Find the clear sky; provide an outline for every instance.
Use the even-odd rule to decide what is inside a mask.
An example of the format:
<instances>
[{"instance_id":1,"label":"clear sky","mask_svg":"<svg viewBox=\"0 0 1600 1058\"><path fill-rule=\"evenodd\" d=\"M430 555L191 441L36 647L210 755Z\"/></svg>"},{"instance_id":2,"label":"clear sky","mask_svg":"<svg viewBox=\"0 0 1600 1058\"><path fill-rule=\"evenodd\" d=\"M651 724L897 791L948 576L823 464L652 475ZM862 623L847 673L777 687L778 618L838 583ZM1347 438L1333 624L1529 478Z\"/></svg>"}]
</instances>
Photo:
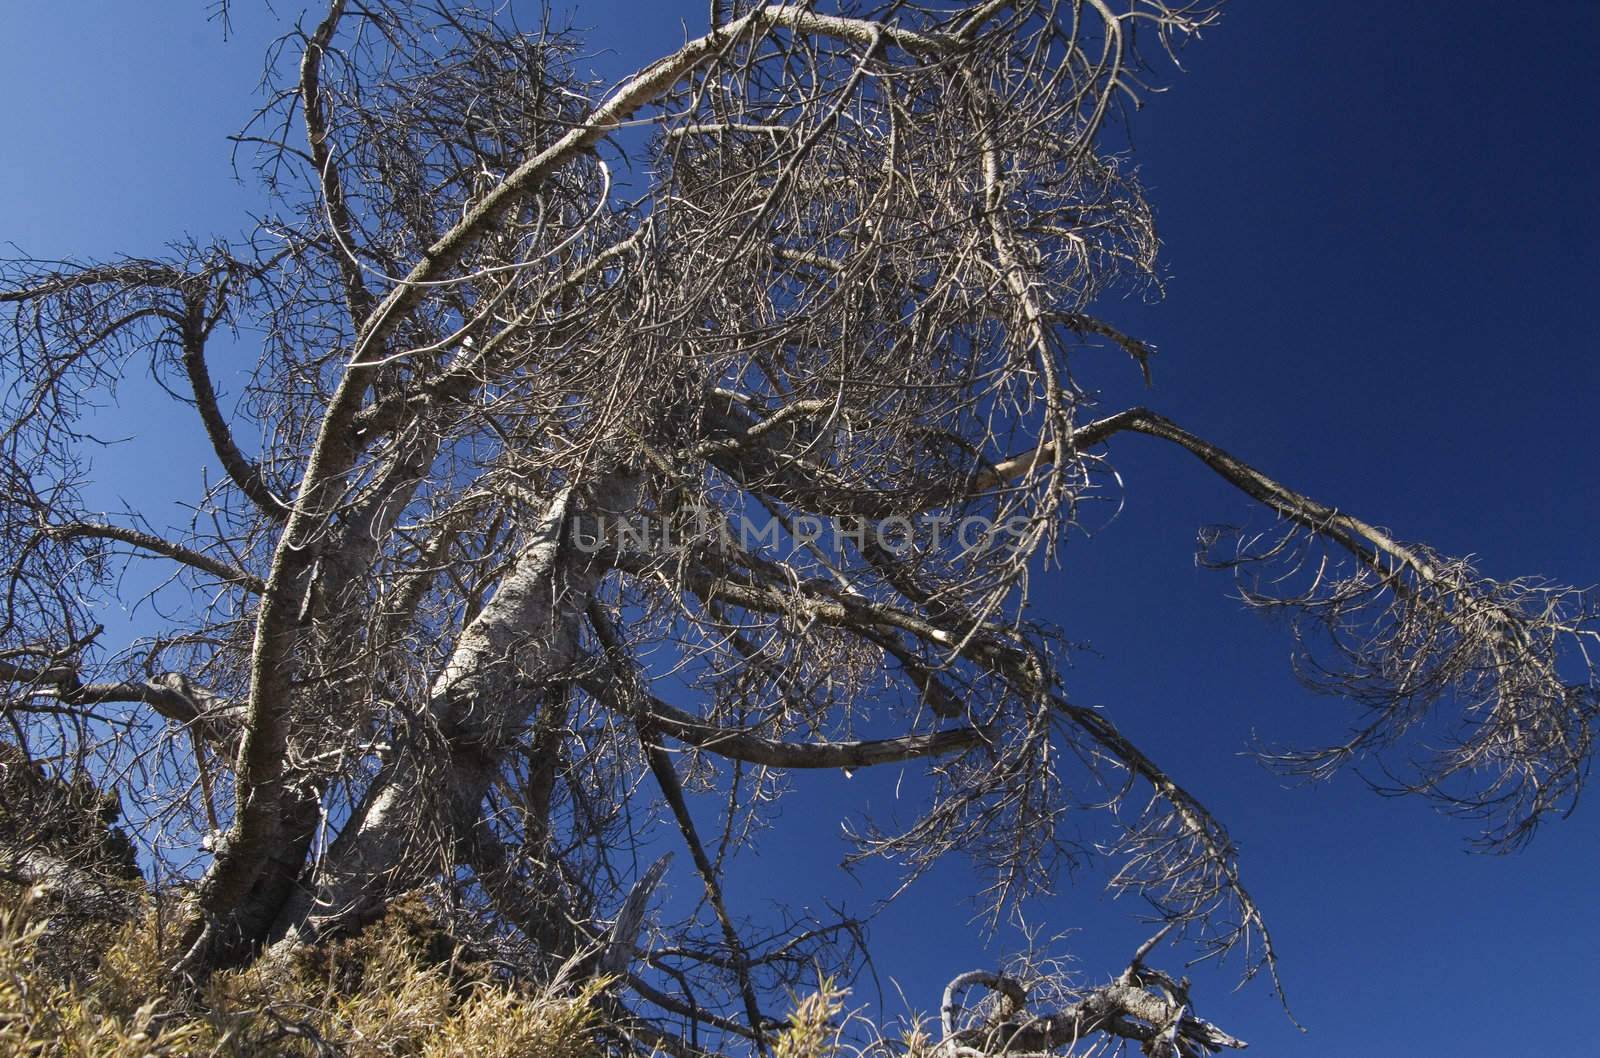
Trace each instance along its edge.
<instances>
[{"instance_id":1,"label":"clear sky","mask_svg":"<svg viewBox=\"0 0 1600 1058\"><path fill-rule=\"evenodd\" d=\"M1163 304L1118 303L1105 312L1161 348L1153 391L1106 373L1106 403L1145 402L1302 490L1449 553L1475 554L1490 575L1538 574L1586 585L1600 578L1593 532L1600 509L1600 452L1592 442L1596 384L1598 92L1592 58L1600 5L1572 0L1537 5L1413 2L1268 4L1235 3L1133 123L1138 160L1161 217L1168 295ZM1240 754L1252 740L1333 739L1353 714L1336 701L1308 696L1289 676L1287 635L1241 610L1224 578L1193 566L1194 527L1249 516L1242 503L1181 453L1128 439L1114 450L1127 487L1125 511L1091 540L1075 540L1039 594L1045 614L1094 647L1068 676L1076 700L1102 706L1225 821L1241 847L1245 877L1273 926L1301 1036L1260 983L1230 992L1240 966L1196 970L1198 1011L1267 1053L1299 1058L1575 1054L1595 1046L1586 1015L1600 970L1600 815L1590 803L1512 858L1467 855L1468 828L1414 802L1379 799L1351 776L1320 787L1290 788ZM168 238L236 234L255 193L233 181L226 140L253 108L263 42L284 27L249 0L235 0L235 37L224 43L202 0L130 4L86 1L11 7L0 46L5 162L0 167L0 238L38 256L156 254ZM883 784L810 777L728 895L746 913L773 899L866 907L874 892L836 872L838 819L858 796L884 796ZM963 899L974 880L954 863L910 891L873 929L890 1013L902 1010L891 977L915 1007L930 1012L947 977L993 961ZM1119 969L1143 935L1133 911L1101 896L1102 869L1091 864L1027 912L1044 933L1077 930L1062 946L1092 977ZM611 77L703 28L705 2L555 4L594 32L594 68ZM174 422L159 459L104 456L101 503L192 480L198 426ZM279 20L301 9L276 0Z\"/></svg>"}]
</instances>

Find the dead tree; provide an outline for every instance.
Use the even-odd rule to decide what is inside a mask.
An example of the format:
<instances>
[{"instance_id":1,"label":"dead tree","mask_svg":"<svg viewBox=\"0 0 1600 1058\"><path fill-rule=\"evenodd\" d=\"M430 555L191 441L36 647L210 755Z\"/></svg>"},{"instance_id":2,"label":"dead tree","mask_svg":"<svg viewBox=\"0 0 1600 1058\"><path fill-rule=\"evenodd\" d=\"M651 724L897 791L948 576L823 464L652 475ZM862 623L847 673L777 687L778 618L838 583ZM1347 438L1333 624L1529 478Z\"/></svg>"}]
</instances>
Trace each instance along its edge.
<instances>
[{"instance_id":1,"label":"dead tree","mask_svg":"<svg viewBox=\"0 0 1600 1058\"><path fill-rule=\"evenodd\" d=\"M419 885L519 937L530 958L608 968L647 1045L691 1047L662 1026L764 1041L772 999L807 967L856 957L856 922L795 921L758 933L721 890L722 869L778 793L782 772L918 762L924 811L901 831L861 827L857 855L894 857L914 872L955 851L974 857L997 905L1026 896L1069 851L1056 825L1068 806L1143 801L1113 819L1116 878L1202 949L1273 951L1223 825L1101 711L1075 703L1057 675L1058 633L1028 614L1029 575L1054 558L1084 499L1112 483L1108 455L1137 433L1183 449L1271 513L1265 535L1207 534L1202 553L1235 572L1251 603L1298 619L1307 679L1366 708L1350 741L1284 762L1315 773L1441 727L1459 736L1406 782L1483 821L1488 843L1514 846L1578 793L1594 727L1593 608L1580 593L1535 582L1502 583L1299 493L1149 410L1097 408L1077 380L1113 355L1146 370L1150 349L1091 314L1098 296L1150 282L1157 243L1143 192L1101 133L1143 89L1151 64L1215 19L1209 3L1007 0L715 6L705 31L609 89L581 78L571 36L461 5L339 1L274 49L274 94L238 140L263 177L274 210L238 240L178 244L158 258L7 263L0 518L7 578L0 651L5 713L19 752L108 778L138 769L141 831L192 891L179 969L191 977L355 928ZM184 526L141 510L97 514L82 502L98 405L137 372L152 372L211 441ZM630 966L608 924L633 890L634 816L654 812L679 832L705 900L686 920L659 924ZM130 644L103 643L86 602L113 597L133 560L170 566L153 632ZM1174 982L1134 967L1094 1029L1114 1028L1153 987L1177 1052L1202 1038ZM243 350L251 360L234 395L217 369ZM1067 1047L1064 1035L1027 1030L1030 1048Z\"/></svg>"},{"instance_id":2,"label":"dead tree","mask_svg":"<svg viewBox=\"0 0 1600 1058\"><path fill-rule=\"evenodd\" d=\"M1093 1053L1123 1041L1138 1042L1143 1053L1154 1058L1199 1058L1228 1049L1244 1049L1247 1044L1193 1014L1187 977L1181 980L1146 965L1144 959L1173 927L1168 924L1141 946L1122 973L1105 985L1067 993L1067 1001L1044 1013L1028 1013L1029 994L1045 983L1060 992L1060 983L1051 973L1031 982L1010 974L973 971L952 979L944 991L938 1052L956 1058L1002 1053L1010 1055L1046 1054L1087 1044ZM962 993L976 986L986 989L999 1001L991 1003L985 1017L963 1020Z\"/></svg>"}]
</instances>

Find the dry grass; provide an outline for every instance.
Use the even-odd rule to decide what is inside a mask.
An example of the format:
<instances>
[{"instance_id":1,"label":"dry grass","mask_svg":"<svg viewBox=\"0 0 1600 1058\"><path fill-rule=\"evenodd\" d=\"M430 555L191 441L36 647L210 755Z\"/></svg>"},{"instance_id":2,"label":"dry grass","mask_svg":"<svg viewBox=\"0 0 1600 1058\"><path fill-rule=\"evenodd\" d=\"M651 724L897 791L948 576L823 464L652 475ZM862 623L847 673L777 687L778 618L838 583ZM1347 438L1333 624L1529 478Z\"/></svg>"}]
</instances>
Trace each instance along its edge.
<instances>
[{"instance_id":1,"label":"dry grass","mask_svg":"<svg viewBox=\"0 0 1600 1058\"><path fill-rule=\"evenodd\" d=\"M484 1058L597 1058L606 1051L597 1034L596 983L568 989L540 989L494 980L484 968L453 960L439 961L439 932L426 929L422 902L402 902L387 918L359 936L282 962L217 975L198 1002L175 989L165 967L170 964L169 937L154 913L124 927L110 940L91 974L67 980L49 971L52 925L46 895L34 890L0 908L0 1054L41 1058L163 1058L181 1056L319 1058L444 1058L467 1054Z\"/></svg>"}]
</instances>

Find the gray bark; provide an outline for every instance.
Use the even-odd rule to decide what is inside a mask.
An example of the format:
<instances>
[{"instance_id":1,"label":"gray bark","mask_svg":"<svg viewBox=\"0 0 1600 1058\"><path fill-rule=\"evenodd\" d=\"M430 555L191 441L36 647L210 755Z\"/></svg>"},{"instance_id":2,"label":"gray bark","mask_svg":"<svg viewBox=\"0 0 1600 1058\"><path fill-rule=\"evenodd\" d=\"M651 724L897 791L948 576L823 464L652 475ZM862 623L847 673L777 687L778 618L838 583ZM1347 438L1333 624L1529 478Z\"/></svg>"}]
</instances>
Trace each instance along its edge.
<instances>
[{"instance_id":1,"label":"gray bark","mask_svg":"<svg viewBox=\"0 0 1600 1058\"><path fill-rule=\"evenodd\" d=\"M580 659L581 615L605 571L585 561L581 551L563 546L563 527L574 505L570 488L555 497L491 600L463 632L434 686L411 744L396 748L315 874L312 885L290 896L272 933L291 943L357 925L380 914L389 896L421 881L469 834L505 753L551 696L565 693L562 686ZM610 482L609 487L626 491L629 485Z\"/></svg>"}]
</instances>

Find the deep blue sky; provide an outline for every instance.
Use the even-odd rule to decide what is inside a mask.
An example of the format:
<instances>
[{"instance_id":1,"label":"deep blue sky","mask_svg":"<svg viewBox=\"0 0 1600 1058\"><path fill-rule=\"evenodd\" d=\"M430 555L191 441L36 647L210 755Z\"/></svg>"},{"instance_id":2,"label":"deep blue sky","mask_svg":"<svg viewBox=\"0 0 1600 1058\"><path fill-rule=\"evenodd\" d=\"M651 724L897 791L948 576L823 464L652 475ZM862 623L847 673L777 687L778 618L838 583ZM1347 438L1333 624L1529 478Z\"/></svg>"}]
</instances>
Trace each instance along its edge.
<instances>
[{"instance_id":1,"label":"deep blue sky","mask_svg":"<svg viewBox=\"0 0 1600 1058\"><path fill-rule=\"evenodd\" d=\"M1163 304L1121 303L1106 311L1161 348L1153 392L1107 374L1107 402L1145 401L1302 490L1448 552L1476 554L1489 574L1540 574L1585 585L1600 578L1592 537L1600 505L1591 420L1597 396L1595 131L1600 114L1591 56L1600 5L1572 0L1530 8L1505 4L1238 4L1184 56L1188 71L1134 119L1139 164L1160 212L1169 294ZM1600 914L1591 898L1600 861L1600 815L1588 804L1512 858L1465 854L1466 828L1415 802L1378 799L1352 780L1292 790L1239 754L1254 735L1270 740L1337 736L1349 712L1300 690L1287 672L1288 638L1229 600L1226 580L1192 565L1193 528L1248 512L1184 455L1131 439L1114 450L1128 487L1125 512L1094 539L1075 541L1041 594L1045 611L1100 654L1081 658L1068 683L1078 701L1101 705L1224 819L1242 847L1245 876L1273 924L1291 1001L1309 1033L1296 1033L1260 984L1229 993L1237 966L1197 974L1199 1009L1264 1052L1296 1057L1582 1053L1591 1034L1580 1013L1600 967ZM237 233L255 193L233 182L225 139L252 108L262 42L282 26L238 0L235 38L224 44L200 0L159 4L63 3L12 11L0 55L7 164L0 168L0 236L39 256L156 253L168 237ZM920 884L876 926L880 971L926 1011L950 974L988 962L962 899L972 882L958 863ZM779 835L794 832L833 841L839 812L864 787L831 776L805 784L816 796L793 802L730 898L749 911L777 896L803 902L838 893L859 908L871 895L831 870L837 855ZM611 76L703 27L705 2L556 4L594 31L596 68ZM1065 945L1091 976L1116 970L1143 935L1127 908L1104 899L1094 867L1028 913L1047 932L1079 930ZM163 442L166 459L106 457L101 501L190 480L198 429L181 422Z\"/></svg>"}]
</instances>

